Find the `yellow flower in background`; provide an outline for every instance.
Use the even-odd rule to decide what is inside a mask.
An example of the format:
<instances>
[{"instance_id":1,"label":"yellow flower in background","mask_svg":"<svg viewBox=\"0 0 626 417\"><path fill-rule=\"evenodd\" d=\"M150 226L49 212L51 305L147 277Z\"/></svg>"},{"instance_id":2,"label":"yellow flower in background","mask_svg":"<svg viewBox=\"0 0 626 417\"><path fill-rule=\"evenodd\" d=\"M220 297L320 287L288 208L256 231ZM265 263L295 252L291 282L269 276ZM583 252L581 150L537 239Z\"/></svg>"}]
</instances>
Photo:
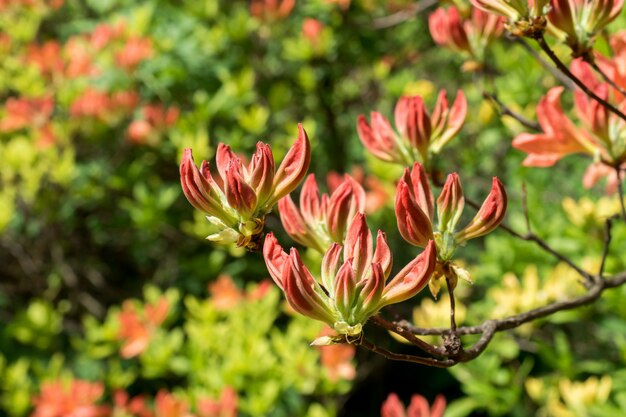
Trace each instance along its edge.
<instances>
[{"instance_id":1,"label":"yellow flower in background","mask_svg":"<svg viewBox=\"0 0 626 417\"><path fill-rule=\"evenodd\" d=\"M599 199L595 202L586 196L577 201L569 197L565 198L562 202L562 206L569 220L578 227L587 226L601 226L605 221L608 218L619 213L620 209L620 204L617 196L610 197L606 196Z\"/></svg>"}]
</instances>

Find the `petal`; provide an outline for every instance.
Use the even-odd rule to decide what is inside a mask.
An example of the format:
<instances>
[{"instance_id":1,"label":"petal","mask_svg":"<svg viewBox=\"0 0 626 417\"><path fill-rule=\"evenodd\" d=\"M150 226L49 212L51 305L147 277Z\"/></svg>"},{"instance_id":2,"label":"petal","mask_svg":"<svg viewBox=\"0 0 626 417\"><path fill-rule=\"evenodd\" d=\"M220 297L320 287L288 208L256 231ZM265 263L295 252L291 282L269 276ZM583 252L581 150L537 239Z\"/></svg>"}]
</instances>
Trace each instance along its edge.
<instances>
[{"instance_id":1,"label":"petal","mask_svg":"<svg viewBox=\"0 0 626 417\"><path fill-rule=\"evenodd\" d=\"M346 233L346 229L357 212L363 211L365 204L365 193L362 187L350 176L346 175L343 182L340 185L332 194L328 202L326 216L327 229L332 240L342 244Z\"/></svg>"},{"instance_id":2,"label":"petal","mask_svg":"<svg viewBox=\"0 0 626 417\"><path fill-rule=\"evenodd\" d=\"M263 204L271 195L273 185L274 173L275 169L273 156L270 146L259 141L257 144L257 149L252 158L248 168L248 175L247 182L254 190L259 200L259 205Z\"/></svg>"},{"instance_id":3,"label":"petal","mask_svg":"<svg viewBox=\"0 0 626 417\"><path fill-rule=\"evenodd\" d=\"M277 201L281 198L295 189L305 176L310 164L311 155L310 142L302 124L298 124L298 137L294 144L288 152L278 168L274 178L274 184L273 201Z\"/></svg>"},{"instance_id":4,"label":"petal","mask_svg":"<svg viewBox=\"0 0 626 417\"><path fill-rule=\"evenodd\" d=\"M428 217L416 203L412 198L410 189L408 184L402 180L398 183L395 202L395 210L398 229L403 238L408 242L419 247L425 247L429 239L432 239L433 234L431 221Z\"/></svg>"},{"instance_id":5,"label":"petal","mask_svg":"<svg viewBox=\"0 0 626 417\"><path fill-rule=\"evenodd\" d=\"M353 259L354 272L357 280L363 278L365 273L370 266L373 254L372 241L372 236L366 221L366 216L362 213L358 213L354 218L347 231L344 248L344 260Z\"/></svg>"},{"instance_id":6,"label":"petal","mask_svg":"<svg viewBox=\"0 0 626 417\"><path fill-rule=\"evenodd\" d=\"M340 267L335 279L334 288L334 295L335 305L345 320L352 316L352 309L354 302L356 299L356 281L351 260L350 258Z\"/></svg>"},{"instance_id":7,"label":"petal","mask_svg":"<svg viewBox=\"0 0 626 417\"><path fill-rule=\"evenodd\" d=\"M376 262L372 262L372 273L365 283L360 293L359 300L361 304L361 315L368 317L373 314L379 309L379 305L384 291L386 279L385 273L380 263Z\"/></svg>"},{"instance_id":8,"label":"petal","mask_svg":"<svg viewBox=\"0 0 626 417\"><path fill-rule=\"evenodd\" d=\"M263 256L267 267L271 277L281 290L283 290L282 272L284 265L288 258L288 256L280 245L272 232L271 232L266 235L263 250Z\"/></svg>"},{"instance_id":9,"label":"petal","mask_svg":"<svg viewBox=\"0 0 626 417\"><path fill-rule=\"evenodd\" d=\"M221 203L212 185L214 185L209 173L208 166L204 160L202 164L204 175L198 169L195 164L193 159L192 150L188 147L184 152L180 167L180 173L181 185L184 193L189 202L197 209L218 217L223 214Z\"/></svg>"},{"instance_id":10,"label":"petal","mask_svg":"<svg viewBox=\"0 0 626 417\"><path fill-rule=\"evenodd\" d=\"M453 173L448 175L448 176L441 193L437 201L438 228L440 232L453 232L461 216L464 206L464 197L458 174Z\"/></svg>"},{"instance_id":11,"label":"petal","mask_svg":"<svg viewBox=\"0 0 626 417\"><path fill-rule=\"evenodd\" d=\"M456 234L456 238L460 243L486 234L495 229L503 220L506 212L507 204L507 195L504 187L497 177L493 177L491 190L478 212L469 224L462 230Z\"/></svg>"},{"instance_id":12,"label":"petal","mask_svg":"<svg viewBox=\"0 0 626 417\"><path fill-rule=\"evenodd\" d=\"M381 306L398 303L414 296L425 287L435 269L437 254L434 241L430 241L423 252L400 271L386 286L382 297Z\"/></svg>"},{"instance_id":13,"label":"petal","mask_svg":"<svg viewBox=\"0 0 626 417\"><path fill-rule=\"evenodd\" d=\"M341 254L343 247L337 243L333 243L327 251L322 259L321 274L322 283L327 292L331 294L335 292L335 278L341 263Z\"/></svg>"},{"instance_id":14,"label":"petal","mask_svg":"<svg viewBox=\"0 0 626 417\"><path fill-rule=\"evenodd\" d=\"M322 219L322 214L320 204L320 194L314 174L310 174L305 181L300 196L300 205L302 216L308 224L314 224L319 223Z\"/></svg>"},{"instance_id":15,"label":"petal","mask_svg":"<svg viewBox=\"0 0 626 417\"><path fill-rule=\"evenodd\" d=\"M376 247L372 260L372 263L378 263L381 267L384 274L385 281L388 278L391 271L392 265L392 253L388 245L385 233L378 229Z\"/></svg>"},{"instance_id":16,"label":"petal","mask_svg":"<svg viewBox=\"0 0 626 417\"><path fill-rule=\"evenodd\" d=\"M224 192L229 205L240 213L245 218L250 217L254 212L256 207L257 201L256 193L254 191L248 184L246 184L241 174L241 170L239 161L231 160L224 174L225 182Z\"/></svg>"}]
</instances>

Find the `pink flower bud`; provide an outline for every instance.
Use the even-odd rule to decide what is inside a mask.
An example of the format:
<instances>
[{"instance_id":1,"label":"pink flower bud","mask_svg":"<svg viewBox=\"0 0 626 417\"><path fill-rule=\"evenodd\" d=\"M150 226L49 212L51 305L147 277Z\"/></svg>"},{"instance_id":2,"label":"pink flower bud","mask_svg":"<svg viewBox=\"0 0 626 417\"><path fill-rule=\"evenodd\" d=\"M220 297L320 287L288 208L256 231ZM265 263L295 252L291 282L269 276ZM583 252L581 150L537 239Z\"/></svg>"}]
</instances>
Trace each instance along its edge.
<instances>
[{"instance_id":1,"label":"pink flower bud","mask_svg":"<svg viewBox=\"0 0 626 417\"><path fill-rule=\"evenodd\" d=\"M304 178L307 172L310 162L311 157L310 152L310 142L302 124L298 124L299 133L296 141L284 158L277 170L273 180L274 193L273 193L272 204L295 189Z\"/></svg>"},{"instance_id":2,"label":"pink flower bud","mask_svg":"<svg viewBox=\"0 0 626 417\"><path fill-rule=\"evenodd\" d=\"M249 185L253 188L258 198L258 204L263 204L271 197L275 168L273 155L270 146L259 141L257 144L257 150L253 155L248 168L247 171L249 179L248 180Z\"/></svg>"},{"instance_id":3,"label":"pink flower bud","mask_svg":"<svg viewBox=\"0 0 626 417\"><path fill-rule=\"evenodd\" d=\"M408 242L416 246L425 247L430 239L433 239L433 233L431 219L433 207L432 198L432 193L426 179L425 171L421 165L416 163L410 173L407 167L397 186L395 205L395 209L398 228L403 238Z\"/></svg>"},{"instance_id":4,"label":"pink flower bud","mask_svg":"<svg viewBox=\"0 0 626 417\"><path fill-rule=\"evenodd\" d=\"M421 156L423 161L428 160L428 151L431 134L431 121L421 97L417 96L411 97L401 97L397 103L395 109L395 120L396 126L400 134L409 143L412 148L417 149Z\"/></svg>"},{"instance_id":5,"label":"pink flower bud","mask_svg":"<svg viewBox=\"0 0 626 417\"><path fill-rule=\"evenodd\" d=\"M438 230L443 233L447 232L452 233L454 230L461 216L464 206L464 197L463 192L458 175L456 173L448 174L448 177L441 193L437 201Z\"/></svg>"},{"instance_id":6,"label":"pink flower bud","mask_svg":"<svg viewBox=\"0 0 626 417\"><path fill-rule=\"evenodd\" d=\"M395 133L391 127L387 119L378 112L371 112L372 125L370 126L363 115L359 115L357 121L357 132L362 143L372 154L383 161L396 162L403 160L402 155L395 137Z\"/></svg>"},{"instance_id":7,"label":"pink flower bud","mask_svg":"<svg viewBox=\"0 0 626 417\"><path fill-rule=\"evenodd\" d=\"M221 217L226 215L222 207L219 195L220 191L212 178L208 168L208 164L203 160L202 167L202 173L196 166L193 159L192 150L188 148L185 149L183 158L181 162L180 169L181 184L185 195L189 202L197 209L205 212L213 216Z\"/></svg>"},{"instance_id":8,"label":"pink flower bud","mask_svg":"<svg viewBox=\"0 0 626 417\"><path fill-rule=\"evenodd\" d=\"M281 290L283 290L282 272L284 265L288 260L288 256L280 245L272 232L271 232L266 235L263 250L263 255L269 272L271 277Z\"/></svg>"},{"instance_id":9,"label":"pink flower bud","mask_svg":"<svg viewBox=\"0 0 626 417\"><path fill-rule=\"evenodd\" d=\"M373 245L371 232L367 224L365 214L358 213L352 222L347 232L344 248L344 260L352 259L353 268L357 277L364 276L367 269L370 267L373 255Z\"/></svg>"},{"instance_id":10,"label":"pink flower bud","mask_svg":"<svg viewBox=\"0 0 626 417\"><path fill-rule=\"evenodd\" d=\"M232 159L229 163L225 172L224 193L230 206L239 212L245 220L253 214L256 207L257 199L255 191L245 182L241 172L242 168L238 159Z\"/></svg>"},{"instance_id":11,"label":"pink flower bud","mask_svg":"<svg viewBox=\"0 0 626 417\"><path fill-rule=\"evenodd\" d=\"M434 241L429 241L424 251L400 271L387 285L384 290L381 302L382 305L386 305L400 302L413 297L426 286L435 268L437 256L437 253Z\"/></svg>"},{"instance_id":12,"label":"pink flower bud","mask_svg":"<svg viewBox=\"0 0 626 417\"><path fill-rule=\"evenodd\" d=\"M429 29L434 41L439 44L460 52L465 52L472 53L471 47L461 17L457 8L453 6L446 10L442 8L438 8L434 13L429 16Z\"/></svg>"},{"instance_id":13,"label":"pink flower bud","mask_svg":"<svg viewBox=\"0 0 626 417\"><path fill-rule=\"evenodd\" d=\"M467 102L464 94L460 89L451 108L449 107L445 91L441 89L431 118L433 129L431 141L431 151L435 154L439 153L444 146L453 138L457 135L464 123L467 111Z\"/></svg>"},{"instance_id":14,"label":"pink flower bud","mask_svg":"<svg viewBox=\"0 0 626 417\"><path fill-rule=\"evenodd\" d=\"M340 185L331 195L327 205L326 223L328 232L332 240L336 242L343 242L346 234L347 225L351 222L357 212L362 212L365 207L365 192L361 185L350 176L346 174L343 181Z\"/></svg>"},{"instance_id":15,"label":"pink flower bud","mask_svg":"<svg viewBox=\"0 0 626 417\"><path fill-rule=\"evenodd\" d=\"M494 230L503 220L506 212L507 204L507 197L505 189L502 183L495 177L493 177L491 191L478 212L468 225L455 236L457 241L461 243L466 241L486 234Z\"/></svg>"}]
</instances>

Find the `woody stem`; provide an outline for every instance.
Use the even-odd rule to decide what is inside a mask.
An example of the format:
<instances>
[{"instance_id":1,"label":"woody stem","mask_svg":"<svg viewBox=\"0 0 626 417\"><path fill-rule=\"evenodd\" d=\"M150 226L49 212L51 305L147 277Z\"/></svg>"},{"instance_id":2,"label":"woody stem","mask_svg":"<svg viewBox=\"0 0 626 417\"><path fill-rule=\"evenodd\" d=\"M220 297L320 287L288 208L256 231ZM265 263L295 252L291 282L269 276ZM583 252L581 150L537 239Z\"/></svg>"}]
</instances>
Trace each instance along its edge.
<instances>
[{"instance_id":1,"label":"woody stem","mask_svg":"<svg viewBox=\"0 0 626 417\"><path fill-rule=\"evenodd\" d=\"M621 213L622 218L625 222L626 220L626 208L624 200L624 191L622 173L621 169L619 166L615 168L617 177L618 193L618 197L620 201Z\"/></svg>"},{"instance_id":2,"label":"woody stem","mask_svg":"<svg viewBox=\"0 0 626 417\"><path fill-rule=\"evenodd\" d=\"M455 310L455 302L453 285L452 281L446 267L446 275L445 273L447 288L448 292L450 301L450 329L452 334L455 334L457 326L456 327Z\"/></svg>"},{"instance_id":3,"label":"woody stem","mask_svg":"<svg viewBox=\"0 0 626 417\"><path fill-rule=\"evenodd\" d=\"M623 120L626 121L626 115L610 103L597 95L578 78L573 74L554 52L547 43L542 34L538 34L535 38L541 48L553 62L559 70L575 83L584 93Z\"/></svg>"},{"instance_id":4,"label":"woody stem","mask_svg":"<svg viewBox=\"0 0 626 417\"><path fill-rule=\"evenodd\" d=\"M623 96L626 97L626 92L623 88L616 84L616 82L609 77L608 76L597 64L595 61L591 60L586 60L587 63L601 76L603 80L609 84L615 89Z\"/></svg>"}]
</instances>

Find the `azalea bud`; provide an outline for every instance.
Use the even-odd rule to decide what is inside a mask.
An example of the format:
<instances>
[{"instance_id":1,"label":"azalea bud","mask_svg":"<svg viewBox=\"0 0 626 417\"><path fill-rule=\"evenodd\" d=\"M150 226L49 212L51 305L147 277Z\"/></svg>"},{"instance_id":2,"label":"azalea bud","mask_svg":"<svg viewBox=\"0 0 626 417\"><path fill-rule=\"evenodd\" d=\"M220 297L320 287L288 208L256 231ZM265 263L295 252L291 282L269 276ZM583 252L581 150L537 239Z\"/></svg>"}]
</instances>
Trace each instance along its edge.
<instances>
[{"instance_id":1,"label":"azalea bud","mask_svg":"<svg viewBox=\"0 0 626 417\"><path fill-rule=\"evenodd\" d=\"M432 205L432 193L430 190L423 167L419 164L415 164L411 172L407 169L397 185L395 204L395 209L398 227L403 238L408 242L416 246L423 247L427 245L429 240L433 239L433 233L431 221Z\"/></svg>"},{"instance_id":2,"label":"azalea bud","mask_svg":"<svg viewBox=\"0 0 626 417\"><path fill-rule=\"evenodd\" d=\"M244 165L240 157L234 154L229 146L219 143L216 154L216 166L220 177L218 182L214 181L207 162L203 161L199 170L194 164L191 149L186 149L180 166L181 183L185 196L194 207L210 215L206 218L213 224L215 231L207 239L223 243L237 242L239 246L256 249L263 231L265 217L279 199L294 189L303 178L310 163L310 145L304 129L299 124L299 136L276 171L272 153L268 145L257 143L257 149L248 165ZM297 219L290 222L295 224Z\"/></svg>"},{"instance_id":3,"label":"azalea bud","mask_svg":"<svg viewBox=\"0 0 626 417\"><path fill-rule=\"evenodd\" d=\"M401 97L396 105L395 112L395 120L396 126L400 134L409 144L412 148L417 149L421 156L423 161L428 160L428 150L431 134L431 121L421 97L417 96L411 97Z\"/></svg>"},{"instance_id":4,"label":"azalea bud","mask_svg":"<svg viewBox=\"0 0 626 417\"><path fill-rule=\"evenodd\" d=\"M406 300L414 296L426 286L436 266L437 254L436 247L434 241L429 241L424 251L417 257L400 271L386 286L384 290L381 302L384 305L396 303Z\"/></svg>"},{"instance_id":5,"label":"azalea bud","mask_svg":"<svg viewBox=\"0 0 626 417\"><path fill-rule=\"evenodd\" d=\"M357 121L357 132L362 143L372 154L383 161L394 162L403 161L403 156L395 137L395 133L391 127L387 119L378 112L371 112L371 127L363 115L359 115Z\"/></svg>"},{"instance_id":6,"label":"azalea bud","mask_svg":"<svg viewBox=\"0 0 626 417\"><path fill-rule=\"evenodd\" d=\"M392 256L384 233L378 231L376 247L374 251L371 234L364 214L359 213L353 219L348 229L345 246L333 243L323 257L321 269L321 284L316 281L301 261L298 252L293 248L288 256L278 244L272 233L268 234L264 247L264 257L270 274L276 283L282 288L289 303L297 312L323 322L330 324L338 333L349 336L358 336L362 331L363 326L370 316L377 313L384 306L406 300L413 296L425 286L434 270L436 258L436 251L433 241L428 244L426 250L407 265L386 285L386 280L392 268Z\"/></svg>"},{"instance_id":7,"label":"azalea bud","mask_svg":"<svg viewBox=\"0 0 626 417\"><path fill-rule=\"evenodd\" d=\"M432 153L438 154L445 145L457 135L464 123L467 111L467 101L463 92L459 90L452 106L450 107L447 100L446 92L441 89L431 118L433 129L430 148Z\"/></svg>"},{"instance_id":8,"label":"azalea bud","mask_svg":"<svg viewBox=\"0 0 626 417\"><path fill-rule=\"evenodd\" d=\"M456 51L472 53L471 46L460 15L456 7L452 6L447 11L442 8L438 8L434 13L430 15L428 20L430 33L433 39L437 44L446 46Z\"/></svg>"},{"instance_id":9,"label":"azalea bud","mask_svg":"<svg viewBox=\"0 0 626 417\"><path fill-rule=\"evenodd\" d=\"M357 212L365 210L365 191L351 176L345 175L342 183L333 192L329 197L326 193L320 197L319 191L313 173L305 181L300 197L300 210L296 207L289 195L279 201L279 209L281 220L286 231L293 239L307 247L315 249L322 253L327 249L331 242L343 243L346 233L346 229Z\"/></svg>"},{"instance_id":10,"label":"azalea bud","mask_svg":"<svg viewBox=\"0 0 626 417\"><path fill-rule=\"evenodd\" d=\"M493 177L491 191L476 215L468 225L455 236L458 243L463 243L469 240L486 234L494 230L503 220L506 212L507 204L507 196L503 184L495 177Z\"/></svg>"},{"instance_id":11,"label":"azalea bud","mask_svg":"<svg viewBox=\"0 0 626 417\"><path fill-rule=\"evenodd\" d=\"M464 197L463 192L458 175L456 173L448 174L448 177L441 193L437 201L438 230L442 233L452 233L454 230L461 216L464 206Z\"/></svg>"}]
</instances>

